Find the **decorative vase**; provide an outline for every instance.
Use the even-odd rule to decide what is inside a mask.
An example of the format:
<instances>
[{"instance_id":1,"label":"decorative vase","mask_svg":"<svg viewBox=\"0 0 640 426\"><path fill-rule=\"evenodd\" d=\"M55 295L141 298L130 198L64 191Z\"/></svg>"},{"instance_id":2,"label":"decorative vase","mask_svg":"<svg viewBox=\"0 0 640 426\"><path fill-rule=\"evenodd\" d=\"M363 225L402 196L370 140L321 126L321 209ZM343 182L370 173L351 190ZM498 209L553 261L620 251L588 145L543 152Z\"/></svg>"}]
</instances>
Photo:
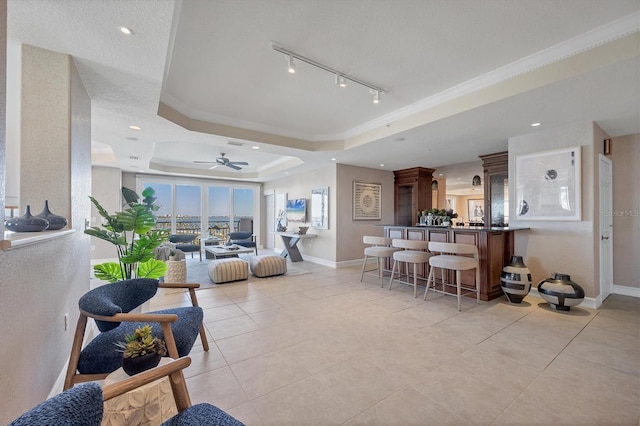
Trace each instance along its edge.
<instances>
[{"instance_id":1,"label":"decorative vase","mask_svg":"<svg viewBox=\"0 0 640 426\"><path fill-rule=\"evenodd\" d=\"M521 303L523 299L530 291L532 283L531 273L524 263L522 256L512 256L510 263L504 267L501 276L501 287L509 302L514 303Z\"/></svg>"},{"instance_id":2,"label":"decorative vase","mask_svg":"<svg viewBox=\"0 0 640 426\"><path fill-rule=\"evenodd\" d=\"M583 301L585 294L581 286L572 281L569 275L560 273L554 273L551 278L541 281L538 285L538 292L543 299L548 302L551 308L556 310L569 311L571 307L579 304Z\"/></svg>"},{"instance_id":3,"label":"decorative vase","mask_svg":"<svg viewBox=\"0 0 640 426\"><path fill-rule=\"evenodd\" d=\"M41 218L46 219L49 223L48 230L57 230L61 229L67 225L67 219L61 216L52 213L49 209L48 200L45 200L44 210L39 214L35 216Z\"/></svg>"},{"instance_id":4,"label":"decorative vase","mask_svg":"<svg viewBox=\"0 0 640 426\"><path fill-rule=\"evenodd\" d=\"M123 370L130 376L137 374L155 367L160 363L161 357L160 353L153 353L131 358L122 358L122 364Z\"/></svg>"},{"instance_id":5,"label":"decorative vase","mask_svg":"<svg viewBox=\"0 0 640 426\"><path fill-rule=\"evenodd\" d=\"M38 232L43 231L48 228L49 224L48 220L39 217L33 216L31 214L29 205L27 205L25 214L22 216L9 219L5 221L5 228L10 231L19 232Z\"/></svg>"},{"instance_id":6,"label":"decorative vase","mask_svg":"<svg viewBox=\"0 0 640 426\"><path fill-rule=\"evenodd\" d=\"M419 218L419 221L420 225L426 225L427 223L427 217L423 212Z\"/></svg>"},{"instance_id":7,"label":"decorative vase","mask_svg":"<svg viewBox=\"0 0 640 426\"><path fill-rule=\"evenodd\" d=\"M171 259L166 262L167 268L164 278L164 282L169 283L185 283L187 275L186 260L171 260Z\"/></svg>"}]
</instances>

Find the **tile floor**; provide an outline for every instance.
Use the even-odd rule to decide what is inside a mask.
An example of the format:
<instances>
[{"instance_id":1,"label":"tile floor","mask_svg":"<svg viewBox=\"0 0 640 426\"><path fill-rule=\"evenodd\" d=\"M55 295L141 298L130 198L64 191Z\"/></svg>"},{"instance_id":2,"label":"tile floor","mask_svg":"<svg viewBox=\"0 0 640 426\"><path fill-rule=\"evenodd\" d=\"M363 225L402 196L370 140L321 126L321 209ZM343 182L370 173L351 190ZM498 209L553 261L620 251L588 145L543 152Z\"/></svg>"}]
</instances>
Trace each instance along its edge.
<instances>
[{"instance_id":1,"label":"tile floor","mask_svg":"<svg viewBox=\"0 0 640 426\"><path fill-rule=\"evenodd\" d=\"M334 269L303 261L295 265L310 270L311 274L242 281L199 290L197 294L203 310L211 348L208 354L196 345L191 353L193 364L184 372L193 403L210 402L250 425L640 425L640 300L612 294L598 311L575 307L568 313L552 311L542 299L528 296L521 305L510 305L504 297L490 302L464 301L461 314L457 311L455 297L430 294L427 302L413 298L413 288L402 284L381 290L375 277L365 275L363 284L359 281L360 267ZM185 305L186 293L173 293L154 297L152 308Z\"/></svg>"}]
</instances>

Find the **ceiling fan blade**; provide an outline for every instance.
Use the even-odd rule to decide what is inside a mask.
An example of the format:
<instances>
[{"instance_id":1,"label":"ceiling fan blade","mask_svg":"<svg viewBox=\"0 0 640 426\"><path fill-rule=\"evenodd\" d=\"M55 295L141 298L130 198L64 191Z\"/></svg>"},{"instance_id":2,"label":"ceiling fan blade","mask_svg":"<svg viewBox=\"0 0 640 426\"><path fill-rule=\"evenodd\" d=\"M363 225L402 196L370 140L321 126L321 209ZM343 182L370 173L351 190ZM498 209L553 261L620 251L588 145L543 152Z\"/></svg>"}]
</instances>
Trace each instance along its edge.
<instances>
[{"instance_id":1,"label":"ceiling fan blade","mask_svg":"<svg viewBox=\"0 0 640 426\"><path fill-rule=\"evenodd\" d=\"M241 170L241 167L239 167L235 165L232 163L227 163L226 166L231 168L235 170Z\"/></svg>"},{"instance_id":2,"label":"ceiling fan blade","mask_svg":"<svg viewBox=\"0 0 640 426\"><path fill-rule=\"evenodd\" d=\"M215 169L215 168L219 167L219 164L216 164L214 165L210 167L209 166L209 170Z\"/></svg>"},{"instance_id":3,"label":"ceiling fan blade","mask_svg":"<svg viewBox=\"0 0 640 426\"><path fill-rule=\"evenodd\" d=\"M213 161L202 161L194 160L193 162L197 164L214 164L217 162Z\"/></svg>"},{"instance_id":4,"label":"ceiling fan blade","mask_svg":"<svg viewBox=\"0 0 640 426\"><path fill-rule=\"evenodd\" d=\"M246 162L230 162L227 164L240 165L248 165L248 163Z\"/></svg>"}]
</instances>

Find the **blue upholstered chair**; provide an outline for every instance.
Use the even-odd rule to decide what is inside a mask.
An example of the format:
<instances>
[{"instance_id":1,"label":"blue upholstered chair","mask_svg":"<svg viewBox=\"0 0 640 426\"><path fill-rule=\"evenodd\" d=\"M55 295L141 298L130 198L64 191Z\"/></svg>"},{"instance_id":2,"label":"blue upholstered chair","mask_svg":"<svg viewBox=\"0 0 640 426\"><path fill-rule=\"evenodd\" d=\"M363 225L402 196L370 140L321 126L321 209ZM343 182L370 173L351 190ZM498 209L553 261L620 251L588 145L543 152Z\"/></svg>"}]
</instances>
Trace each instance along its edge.
<instances>
[{"instance_id":1,"label":"blue upholstered chair","mask_svg":"<svg viewBox=\"0 0 640 426\"><path fill-rule=\"evenodd\" d=\"M134 333L135 329L147 323L153 326L153 335L165 341L169 357L176 359L188 355L199 333L205 352L209 349L203 324L203 311L198 305L195 290L200 284L160 283L154 279L131 279L103 285L90 291L81 297L79 301L80 314L77 325L65 380L64 389L70 389L75 383L104 379L107 375L121 367L122 353L117 351L116 343L124 341L125 335ZM167 309L146 313L129 313L134 309L154 296L159 288L185 288L189 290L192 306ZM93 318L100 333L82 348L88 318Z\"/></svg>"},{"instance_id":2,"label":"blue upholstered chair","mask_svg":"<svg viewBox=\"0 0 640 426\"><path fill-rule=\"evenodd\" d=\"M191 253L193 259L193 253L198 252L200 257L200 261L202 261L202 253L200 244L197 244L194 242L197 237L197 234L172 234L169 238L169 242L175 244L175 248L180 250L186 253Z\"/></svg>"},{"instance_id":3,"label":"blue upholstered chair","mask_svg":"<svg viewBox=\"0 0 640 426\"><path fill-rule=\"evenodd\" d=\"M255 240L255 236L250 232L231 232L228 234L229 238L229 243L249 248L254 248L256 256L258 254L257 249L257 245Z\"/></svg>"},{"instance_id":4,"label":"blue upholstered chair","mask_svg":"<svg viewBox=\"0 0 640 426\"><path fill-rule=\"evenodd\" d=\"M241 422L213 405L204 403L192 406L183 375L182 370L190 365L190 358L185 357L160 366L131 377L123 381L107 386L103 389L99 384L94 382L79 384L49 399L38 405L12 422L9 426L55 425L56 426L101 426L105 401L163 377L168 376L172 389L175 402L179 413L163 423L163 426L196 426L207 425L230 426L244 426Z\"/></svg>"}]
</instances>

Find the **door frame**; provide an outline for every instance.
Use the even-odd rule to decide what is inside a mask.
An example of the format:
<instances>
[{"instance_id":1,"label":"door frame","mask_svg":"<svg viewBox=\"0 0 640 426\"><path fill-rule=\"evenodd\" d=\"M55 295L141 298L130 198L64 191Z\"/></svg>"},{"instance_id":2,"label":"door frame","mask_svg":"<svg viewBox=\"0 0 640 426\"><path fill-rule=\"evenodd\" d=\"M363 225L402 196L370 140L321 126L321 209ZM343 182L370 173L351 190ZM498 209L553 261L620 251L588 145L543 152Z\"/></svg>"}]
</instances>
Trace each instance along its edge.
<instances>
[{"instance_id":1,"label":"door frame","mask_svg":"<svg viewBox=\"0 0 640 426\"><path fill-rule=\"evenodd\" d=\"M598 231L599 241L599 251L600 293L598 302L598 306L612 293L613 289L613 183L612 179L613 173L613 162L608 158L599 153L599 227Z\"/></svg>"}]
</instances>

